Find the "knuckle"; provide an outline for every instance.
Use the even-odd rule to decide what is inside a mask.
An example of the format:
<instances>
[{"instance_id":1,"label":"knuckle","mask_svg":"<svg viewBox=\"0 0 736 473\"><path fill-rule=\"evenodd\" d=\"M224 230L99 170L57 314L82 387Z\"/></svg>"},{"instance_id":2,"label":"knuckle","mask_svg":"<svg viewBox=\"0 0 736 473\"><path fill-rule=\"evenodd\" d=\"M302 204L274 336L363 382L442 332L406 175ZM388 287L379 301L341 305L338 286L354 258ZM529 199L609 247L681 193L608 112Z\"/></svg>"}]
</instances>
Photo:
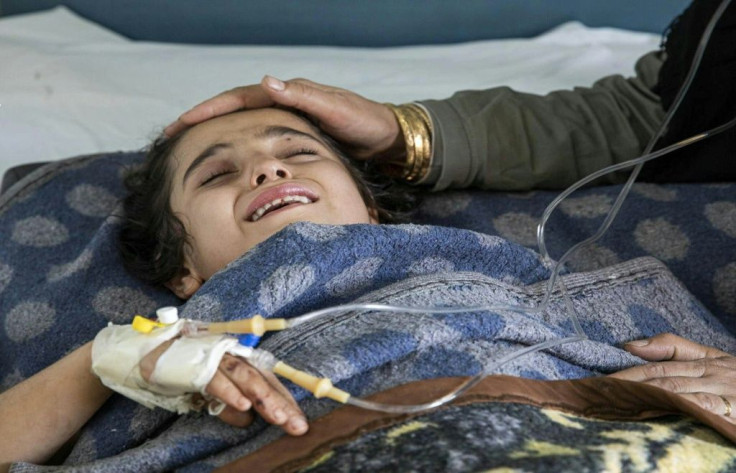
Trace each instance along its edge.
<instances>
[{"instance_id":1,"label":"knuckle","mask_svg":"<svg viewBox=\"0 0 736 473\"><path fill-rule=\"evenodd\" d=\"M702 359L692 362L693 375L700 377L704 376L709 370L713 364L711 359Z\"/></svg>"},{"instance_id":2,"label":"knuckle","mask_svg":"<svg viewBox=\"0 0 736 473\"><path fill-rule=\"evenodd\" d=\"M262 408L263 407L270 403L273 397L273 393L269 390L264 388L256 388L252 394L253 398L252 400L255 406Z\"/></svg>"},{"instance_id":3,"label":"knuckle","mask_svg":"<svg viewBox=\"0 0 736 473\"><path fill-rule=\"evenodd\" d=\"M674 378L660 378L653 381L652 385L653 384L665 390L672 392L678 393L683 391L684 389L683 383L678 379Z\"/></svg>"},{"instance_id":4,"label":"knuckle","mask_svg":"<svg viewBox=\"0 0 736 473\"><path fill-rule=\"evenodd\" d=\"M719 408L718 401L720 400L717 396L702 392L698 392L693 394L693 398L696 404L705 409L714 412L718 412Z\"/></svg>"},{"instance_id":5,"label":"knuckle","mask_svg":"<svg viewBox=\"0 0 736 473\"><path fill-rule=\"evenodd\" d=\"M231 357L224 357L221 363L221 367L227 372L232 373L236 372L239 368L239 364L238 360Z\"/></svg>"},{"instance_id":6,"label":"knuckle","mask_svg":"<svg viewBox=\"0 0 736 473\"><path fill-rule=\"evenodd\" d=\"M714 367L721 368L728 370L728 374L732 376L736 375L736 357L728 356L720 356L722 357L712 358L709 359L711 363Z\"/></svg>"},{"instance_id":7,"label":"knuckle","mask_svg":"<svg viewBox=\"0 0 736 473\"><path fill-rule=\"evenodd\" d=\"M303 100L307 100L311 99L315 96L317 92L314 88L306 86L304 86L300 88L300 93L302 97Z\"/></svg>"},{"instance_id":8,"label":"knuckle","mask_svg":"<svg viewBox=\"0 0 736 473\"><path fill-rule=\"evenodd\" d=\"M666 370L665 365L659 363L649 363L642 366L643 374L648 378L660 378L666 375Z\"/></svg>"},{"instance_id":9,"label":"knuckle","mask_svg":"<svg viewBox=\"0 0 736 473\"><path fill-rule=\"evenodd\" d=\"M257 408L263 407L268 404L270 405L273 401L274 393L268 384L264 382L252 382L254 383L249 383L246 389L246 394L248 397Z\"/></svg>"},{"instance_id":10,"label":"knuckle","mask_svg":"<svg viewBox=\"0 0 736 473\"><path fill-rule=\"evenodd\" d=\"M674 334L670 333L662 333L652 337L655 339L665 342L672 342L676 340L677 338Z\"/></svg>"},{"instance_id":11,"label":"knuckle","mask_svg":"<svg viewBox=\"0 0 736 473\"><path fill-rule=\"evenodd\" d=\"M216 398L221 400L226 403L231 403L240 397L240 393L237 388L233 385L228 383L223 385L213 386L211 385L207 387L206 392L212 396Z\"/></svg>"},{"instance_id":12,"label":"knuckle","mask_svg":"<svg viewBox=\"0 0 736 473\"><path fill-rule=\"evenodd\" d=\"M225 355L222 360L220 365L223 370L233 377L239 379L245 379L257 374L257 370L248 363L240 358L229 355Z\"/></svg>"}]
</instances>

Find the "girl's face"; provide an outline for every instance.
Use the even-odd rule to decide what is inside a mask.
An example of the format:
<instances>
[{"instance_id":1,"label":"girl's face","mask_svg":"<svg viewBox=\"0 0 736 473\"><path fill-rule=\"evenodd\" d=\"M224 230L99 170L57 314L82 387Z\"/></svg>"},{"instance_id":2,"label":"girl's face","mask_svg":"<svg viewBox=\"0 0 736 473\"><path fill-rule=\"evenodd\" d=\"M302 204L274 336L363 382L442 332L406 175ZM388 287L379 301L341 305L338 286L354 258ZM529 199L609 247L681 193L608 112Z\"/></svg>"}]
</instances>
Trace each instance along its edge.
<instances>
[{"instance_id":1,"label":"girl's face","mask_svg":"<svg viewBox=\"0 0 736 473\"><path fill-rule=\"evenodd\" d=\"M343 163L308 122L290 113L275 109L260 109L232 114L207 121L190 129L177 145L172 155L171 206L174 213L182 222L190 236L182 274L170 282L169 286L179 297L188 298L213 274L257 244L265 240L291 223L301 221L329 224L377 223L374 212L366 206L355 183Z\"/></svg>"}]
</instances>

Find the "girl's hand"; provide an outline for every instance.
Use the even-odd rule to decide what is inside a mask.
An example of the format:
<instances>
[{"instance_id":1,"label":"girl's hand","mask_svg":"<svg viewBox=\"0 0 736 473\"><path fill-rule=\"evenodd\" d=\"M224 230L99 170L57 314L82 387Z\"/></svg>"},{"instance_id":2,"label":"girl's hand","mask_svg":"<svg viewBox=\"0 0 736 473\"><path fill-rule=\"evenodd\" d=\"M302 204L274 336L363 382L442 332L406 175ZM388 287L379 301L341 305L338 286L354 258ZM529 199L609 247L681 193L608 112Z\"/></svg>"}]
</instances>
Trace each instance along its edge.
<instances>
[{"instance_id":1,"label":"girl's hand","mask_svg":"<svg viewBox=\"0 0 736 473\"><path fill-rule=\"evenodd\" d=\"M354 158L369 159L380 157L389 158L404 152L405 144L399 125L392 111L384 105L367 99L350 91L313 82L306 79L294 79L284 82L266 75L260 84L238 87L224 92L199 104L183 114L163 132L168 136L172 136L191 126L212 118L238 110L278 106L283 106L297 109L309 115L324 132L346 145Z\"/></svg>"},{"instance_id":2,"label":"girl's hand","mask_svg":"<svg viewBox=\"0 0 736 473\"><path fill-rule=\"evenodd\" d=\"M615 378L647 383L678 394L705 409L717 414L726 416L732 423L736 423L736 412L731 413L731 406L736 407L736 357L712 347L705 346L672 334L661 334L648 339L629 342L625 346L625 350L652 363L630 368L610 375Z\"/></svg>"},{"instance_id":3,"label":"girl's hand","mask_svg":"<svg viewBox=\"0 0 736 473\"><path fill-rule=\"evenodd\" d=\"M254 419L253 408L268 422L282 427L286 433L297 436L306 433L308 429L306 418L291 395L273 373L262 373L242 358L225 354L220 362L218 370L206 388L207 393L227 405L219 416L221 420L231 425L242 427L250 425ZM148 382L159 357L174 340L164 343L148 354L140 363L141 374Z\"/></svg>"}]
</instances>

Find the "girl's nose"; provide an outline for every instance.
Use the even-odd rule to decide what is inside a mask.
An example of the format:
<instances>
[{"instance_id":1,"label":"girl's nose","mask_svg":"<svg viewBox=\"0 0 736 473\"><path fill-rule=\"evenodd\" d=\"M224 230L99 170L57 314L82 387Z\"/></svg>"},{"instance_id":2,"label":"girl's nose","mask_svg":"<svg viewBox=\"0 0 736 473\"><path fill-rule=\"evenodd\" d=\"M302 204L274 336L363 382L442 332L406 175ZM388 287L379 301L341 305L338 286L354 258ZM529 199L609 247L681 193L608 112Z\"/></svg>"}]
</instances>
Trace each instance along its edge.
<instances>
[{"instance_id":1,"label":"girl's nose","mask_svg":"<svg viewBox=\"0 0 736 473\"><path fill-rule=\"evenodd\" d=\"M254 188L266 182L289 178L292 177L287 167L279 160L275 158L265 158L256 163L254 168L251 180L251 184Z\"/></svg>"}]
</instances>

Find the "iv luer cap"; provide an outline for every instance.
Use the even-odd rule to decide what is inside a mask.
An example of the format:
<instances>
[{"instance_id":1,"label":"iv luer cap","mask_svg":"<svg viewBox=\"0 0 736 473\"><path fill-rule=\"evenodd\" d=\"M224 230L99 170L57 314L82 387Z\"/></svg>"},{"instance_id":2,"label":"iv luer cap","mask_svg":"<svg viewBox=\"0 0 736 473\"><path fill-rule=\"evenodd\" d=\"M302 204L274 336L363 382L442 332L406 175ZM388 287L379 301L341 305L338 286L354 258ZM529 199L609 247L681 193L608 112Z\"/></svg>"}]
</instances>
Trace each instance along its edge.
<instances>
[{"instance_id":1,"label":"iv luer cap","mask_svg":"<svg viewBox=\"0 0 736 473\"><path fill-rule=\"evenodd\" d=\"M172 324L178 321L178 309L172 306L168 306L157 309L156 314L160 323L167 324Z\"/></svg>"}]
</instances>

